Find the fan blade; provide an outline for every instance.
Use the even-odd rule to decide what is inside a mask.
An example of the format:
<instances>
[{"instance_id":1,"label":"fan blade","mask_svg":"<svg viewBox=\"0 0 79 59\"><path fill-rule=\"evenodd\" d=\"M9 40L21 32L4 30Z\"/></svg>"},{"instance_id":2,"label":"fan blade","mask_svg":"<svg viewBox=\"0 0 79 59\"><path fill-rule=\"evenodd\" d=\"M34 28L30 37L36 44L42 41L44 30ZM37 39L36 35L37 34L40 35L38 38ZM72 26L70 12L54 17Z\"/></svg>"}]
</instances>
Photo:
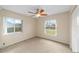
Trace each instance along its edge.
<instances>
[{"instance_id":1,"label":"fan blade","mask_svg":"<svg viewBox=\"0 0 79 59\"><path fill-rule=\"evenodd\" d=\"M39 14L42 16L47 16L47 14Z\"/></svg>"},{"instance_id":2,"label":"fan blade","mask_svg":"<svg viewBox=\"0 0 79 59\"><path fill-rule=\"evenodd\" d=\"M40 13L43 13L45 11L42 9L41 8Z\"/></svg>"},{"instance_id":3,"label":"fan blade","mask_svg":"<svg viewBox=\"0 0 79 59\"><path fill-rule=\"evenodd\" d=\"M36 14L36 13L29 11L28 13Z\"/></svg>"}]
</instances>

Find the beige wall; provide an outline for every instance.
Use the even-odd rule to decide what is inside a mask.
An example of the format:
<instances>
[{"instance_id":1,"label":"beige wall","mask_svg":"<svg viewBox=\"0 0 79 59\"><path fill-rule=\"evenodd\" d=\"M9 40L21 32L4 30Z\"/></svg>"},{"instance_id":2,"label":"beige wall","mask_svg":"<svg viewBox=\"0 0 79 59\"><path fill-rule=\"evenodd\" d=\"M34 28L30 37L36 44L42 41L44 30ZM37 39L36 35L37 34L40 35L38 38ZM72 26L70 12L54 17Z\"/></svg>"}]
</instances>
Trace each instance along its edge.
<instances>
[{"instance_id":1,"label":"beige wall","mask_svg":"<svg viewBox=\"0 0 79 59\"><path fill-rule=\"evenodd\" d=\"M1 37L3 37L1 36L1 23L3 23L1 22L1 13L0 13L0 46L1 46ZM1 11L0 11L1 12Z\"/></svg>"},{"instance_id":2,"label":"beige wall","mask_svg":"<svg viewBox=\"0 0 79 59\"><path fill-rule=\"evenodd\" d=\"M37 36L45 38L52 40L58 41L61 42L68 44L69 44L70 40L70 23L69 25L70 19L70 13L68 12L64 12L66 13L62 13L54 15L53 15L46 17L38 19L37 24ZM57 23L57 36L49 36L44 33L44 23L46 20L50 20L53 19L51 20L56 19Z\"/></svg>"},{"instance_id":3,"label":"beige wall","mask_svg":"<svg viewBox=\"0 0 79 59\"><path fill-rule=\"evenodd\" d=\"M0 30L1 33L0 34L2 38L0 38L1 42L0 40L1 45L0 43L0 48L13 44L17 42L23 41L23 40L31 38L35 36L35 27L34 29L35 25L35 20L30 17L29 17L22 15L9 11L4 10L2 11L0 17L1 15L0 20L0 27L2 30ZM3 31L4 33L3 28L3 24L1 24L2 23L3 23L2 17L4 16L8 16L21 19L23 20L23 32L16 33L12 33L5 35L4 35ZM2 44L5 43L5 45Z\"/></svg>"}]
</instances>

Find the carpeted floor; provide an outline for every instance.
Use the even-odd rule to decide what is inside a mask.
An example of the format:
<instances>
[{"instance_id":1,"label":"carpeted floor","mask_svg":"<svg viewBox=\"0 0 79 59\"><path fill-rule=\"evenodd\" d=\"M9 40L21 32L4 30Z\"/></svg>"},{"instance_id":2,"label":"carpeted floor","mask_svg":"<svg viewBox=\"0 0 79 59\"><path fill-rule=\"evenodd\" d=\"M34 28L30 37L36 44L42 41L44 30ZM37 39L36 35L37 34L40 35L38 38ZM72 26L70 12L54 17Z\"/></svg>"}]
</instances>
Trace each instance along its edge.
<instances>
[{"instance_id":1,"label":"carpeted floor","mask_svg":"<svg viewBox=\"0 0 79 59\"><path fill-rule=\"evenodd\" d=\"M10 46L5 48L5 49L0 50L0 52L5 53L71 53L71 52L70 48L66 45L52 41L44 39L38 38L31 38L33 39L29 39L24 41Z\"/></svg>"}]
</instances>

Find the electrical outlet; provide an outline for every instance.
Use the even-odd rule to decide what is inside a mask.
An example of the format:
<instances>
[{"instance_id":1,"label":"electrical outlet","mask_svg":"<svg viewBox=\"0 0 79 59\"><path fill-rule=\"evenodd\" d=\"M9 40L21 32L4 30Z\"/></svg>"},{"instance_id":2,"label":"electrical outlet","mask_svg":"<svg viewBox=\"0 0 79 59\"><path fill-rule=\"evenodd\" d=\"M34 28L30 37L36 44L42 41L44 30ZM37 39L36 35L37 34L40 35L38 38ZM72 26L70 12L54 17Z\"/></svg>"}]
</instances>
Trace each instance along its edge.
<instances>
[{"instance_id":1,"label":"electrical outlet","mask_svg":"<svg viewBox=\"0 0 79 59\"><path fill-rule=\"evenodd\" d=\"M5 43L2 44L5 45Z\"/></svg>"}]
</instances>

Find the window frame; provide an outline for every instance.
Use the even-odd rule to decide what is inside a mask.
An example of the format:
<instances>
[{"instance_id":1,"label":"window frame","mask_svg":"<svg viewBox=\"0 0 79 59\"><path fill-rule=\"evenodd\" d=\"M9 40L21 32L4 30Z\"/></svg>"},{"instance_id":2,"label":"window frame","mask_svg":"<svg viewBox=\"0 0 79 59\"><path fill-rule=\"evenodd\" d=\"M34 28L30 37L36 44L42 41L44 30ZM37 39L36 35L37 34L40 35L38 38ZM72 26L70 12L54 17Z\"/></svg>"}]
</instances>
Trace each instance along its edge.
<instances>
[{"instance_id":1,"label":"window frame","mask_svg":"<svg viewBox=\"0 0 79 59\"><path fill-rule=\"evenodd\" d=\"M57 23L56 19L51 19L49 20L45 20L44 23L44 34L50 36L57 36ZM46 28L46 22L50 21L54 21L52 20L56 21L55 24L55 29L56 33L53 35L50 34L50 35L47 33Z\"/></svg>"},{"instance_id":2,"label":"window frame","mask_svg":"<svg viewBox=\"0 0 79 59\"><path fill-rule=\"evenodd\" d=\"M21 33L23 30L23 20L11 17L5 16L7 17L3 17L3 26L4 34L10 34L17 33ZM12 27L14 27L14 31L9 33L7 30L8 29L7 24L7 20L6 22L7 19L5 18L13 18L14 21L17 20L20 20L21 22L21 31L17 31L16 33L15 28L15 22L14 22L14 26Z\"/></svg>"}]
</instances>

